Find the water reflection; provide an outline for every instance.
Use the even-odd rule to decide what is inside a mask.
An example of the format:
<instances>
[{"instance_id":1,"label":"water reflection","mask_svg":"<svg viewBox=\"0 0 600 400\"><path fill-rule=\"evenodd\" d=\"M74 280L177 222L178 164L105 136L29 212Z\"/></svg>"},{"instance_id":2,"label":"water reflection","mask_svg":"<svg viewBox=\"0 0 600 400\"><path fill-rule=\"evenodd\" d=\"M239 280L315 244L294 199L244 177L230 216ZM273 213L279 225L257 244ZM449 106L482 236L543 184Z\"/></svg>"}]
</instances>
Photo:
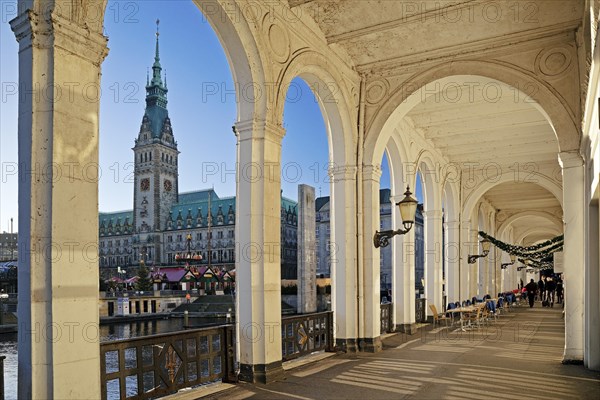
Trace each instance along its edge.
<instances>
[{"instance_id":1,"label":"water reflection","mask_svg":"<svg viewBox=\"0 0 600 400\"><path fill-rule=\"evenodd\" d=\"M183 330L183 318L173 318L166 320L159 320L145 321L104 325L100 326L100 341L104 342L122 339L165 333L174 332ZM17 399L17 334L2 334L0 337L0 355L6 355L4 363L5 395L5 400L13 400ZM226 318L189 318L190 327L202 327L225 324ZM114 398L119 398L118 389L114 390L109 386L109 399ZM137 382L131 382L131 388L137 387ZM114 360L116 367L119 361ZM109 368L114 366L107 365ZM109 364L108 358L106 363ZM130 385L128 382L128 389Z\"/></svg>"},{"instance_id":2,"label":"water reflection","mask_svg":"<svg viewBox=\"0 0 600 400\"><path fill-rule=\"evenodd\" d=\"M0 355L6 356L4 363L5 396L5 400L17 399L17 334L2 334L0 337Z\"/></svg>"}]
</instances>

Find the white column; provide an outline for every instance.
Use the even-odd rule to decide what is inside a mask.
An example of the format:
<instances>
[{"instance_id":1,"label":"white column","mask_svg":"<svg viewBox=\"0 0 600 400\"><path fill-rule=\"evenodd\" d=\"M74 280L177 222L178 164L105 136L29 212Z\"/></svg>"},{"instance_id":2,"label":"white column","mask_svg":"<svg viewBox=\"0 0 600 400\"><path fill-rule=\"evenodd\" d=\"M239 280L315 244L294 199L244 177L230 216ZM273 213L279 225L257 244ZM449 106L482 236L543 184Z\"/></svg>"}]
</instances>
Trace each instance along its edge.
<instances>
[{"instance_id":1,"label":"white column","mask_svg":"<svg viewBox=\"0 0 600 400\"><path fill-rule=\"evenodd\" d=\"M584 363L586 367L595 370L600 370L600 306L600 273L599 268L600 252L598 244L600 241L600 216L598 204L598 198L590 202L589 210L587 243L586 244L588 257L586 263L585 282L586 286L585 291L585 344Z\"/></svg>"},{"instance_id":2,"label":"white column","mask_svg":"<svg viewBox=\"0 0 600 400\"><path fill-rule=\"evenodd\" d=\"M239 245L239 254L236 258L236 287L237 295L236 300L240 353L240 379L251 382L268 382L279 378L283 372L281 364L282 357L281 338L281 276L280 247L281 171L280 161L281 153L281 141L285 133L284 128L265 121L255 120L236 123L238 135L238 157L236 235Z\"/></svg>"},{"instance_id":3,"label":"white column","mask_svg":"<svg viewBox=\"0 0 600 400\"><path fill-rule=\"evenodd\" d=\"M426 309L427 315L432 315L429 305L433 304L440 313L442 310L442 212L440 208L433 210L428 210L424 212L425 259L425 292L427 304Z\"/></svg>"},{"instance_id":4,"label":"white column","mask_svg":"<svg viewBox=\"0 0 600 400\"><path fill-rule=\"evenodd\" d=\"M469 290L468 297L465 299L470 299L478 294L480 290L481 281L480 268L481 258L478 258L474 264L470 264L469 271ZM481 251L478 238L479 240L478 230L472 226L470 230L469 235L471 246L470 245L471 250L470 255L476 255L481 254Z\"/></svg>"},{"instance_id":5,"label":"white column","mask_svg":"<svg viewBox=\"0 0 600 400\"><path fill-rule=\"evenodd\" d=\"M393 248L392 257L392 290L394 321L394 327L396 331L412 334L416 333L415 314L415 251L414 234L415 230L414 227L405 235L397 236L393 238L390 244ZM395 204L403 199L405 196L398 195L390 198L393 204L392 211L392 227L396 229L402 226L402 220L398 208Z\"/></svg>"},{"instance_id":6,"label":"white column","mask_svg":"<svg viewBox=\"0 0 600 400\"><path fill-rule=\"evenodd\" d=\"M496 282L497 274L496 270L499 266L498 258L500 255L499 249L494 246L491 246L489 255L486 257L487 263L487 289L484 294L490 294L493 299L497 295L496 286ZM496 228L494 218L492 213L490 216L489 227L487 232L495 236L496 234Z\"/></svg>"},{"instance_id":7,"label":"white column","mask_svg":"<svg viewBox=\"0 0 600 400\"><path fill-rule=\"evenodd\" d=\"M584 223L584 211L585 204L584 200L585 188L583 161L580 155L576 152L560 152L559 159L563 174L563 212L565 244L564 249L564 258L566 262L564 266L565 314L565 340L564 361L583 361L583 322L584 300L584 262L585 246Z\"/></svg>"},{"instance_id":8,"label":"white column","mask_svg":"<svg viewBox=\"0 0 600 400\"><path fill-rule=\"evenodd\" d=\"M472 264L468 264L468 255L472 253L471 232L471 220L462 220L461 250L462 256L460 262L460 298L458 301L463 301L469 299L471 291L470 286L470 282L472 278Z\"/></svg>"},{"instance_id":9,"label":"white column","mask_svg":"<svg viewBox=\"0 0 600 400\"><path fill-rule=\"evenodd\" d=\"M357 340L358 336L357 325L357 275L356 224L357 220L356 197L356 166L339 166L329 171L333 187L331 195L331 266L332 288L332 307L336 324L335 334L336 346L351 352L357 351Z\"/></svg>"},{"instance_id":10,"label":"white column","mask_svg":"<svg viewBox=\"0 0 600 400\"><path fill-rule=\"evenodd\" d=\"M98 299L98 133L99 100L85 91L85 87L100 87L100 65L107 53L106 39L100 31L104 7L96 3L100 18L97 23L86 24L79 15L63 16L55 8L54 2L48 0L44 11L26 11L10 22L19 44L19 76L20 82L18 128L20 174L19 191L19 290L18 299L19 339L18 398L92 399L100 397L100 357L97 327L99 318Z\"/></svg>"},{"instance_id":11,"label":"white column","mask_svg":"<svg viewBox=\"0 0 600 400\"><path fill-rule=\"evenodd\" d=\"M460 266L459 253L459 221L447 221L444 223L445 235L445 259L447 271L446 274L446 290L448 298L448 303L453 302L460 301L459 284L459 270Z\"/></svg>"},{"instance_id":12,"label":"white column","mask_svg":"<svg viewBox=\"0 0 600 400\"><path fill-rule=\"evenodd\" d=\"M363 227L364 231L363 240L363 271L360 271L359 292L359 350L373 352L382 351L382 346L380 335L380 250L374 247L373 236L375 232L380 230L380 212L379 197L381 170L380 166L363 166Z\"/></svg>"}]
</instances>

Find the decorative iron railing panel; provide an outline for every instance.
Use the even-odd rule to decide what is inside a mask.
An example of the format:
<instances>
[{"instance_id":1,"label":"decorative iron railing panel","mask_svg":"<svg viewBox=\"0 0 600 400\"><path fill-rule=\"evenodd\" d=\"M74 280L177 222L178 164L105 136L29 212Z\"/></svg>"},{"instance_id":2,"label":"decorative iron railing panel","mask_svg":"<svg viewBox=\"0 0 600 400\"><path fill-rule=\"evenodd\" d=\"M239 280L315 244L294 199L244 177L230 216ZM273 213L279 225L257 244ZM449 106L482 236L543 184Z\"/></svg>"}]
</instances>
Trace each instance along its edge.
<instances>
[{"instance_id":1,"label":"decorative iron railing panel","mask_svg":"<svg viewBox=\"0 0 600 400\"><path fill-rule=\"evenodd\" d=\"M283 361L291 360L310 353L323 350L328 351L333 351L333 311L286 317L282 318L282 356Z\"/></svg>"},{"instance_id":2,"label":"decorative iron railing panel","mask_svg":"<svg viewBox=\"0 0 600 400\"><path fill-rule=\"evenodd\" d=\"M225 381L234 380L235 328L232 324L225 326L197 329L168 334L163 334L109 342L100 344L101 368L101 392L103 400L111 398L126 399L146 399L159 397L175 392L179 389L216 381L220 379Z\"/></svg>"},{"instance_id":3,"label":"decorative iron railing panel","mask_svg":"<svg viewBox=\"0 0 600 400\"><path fill-rule=\"evenodd\" d=\"M393 332L393 322L392 320L393 306L392 302L387 304L380 304L380 324L381 322L380 332L381 334Z\"/></svg>"}]
</instances>

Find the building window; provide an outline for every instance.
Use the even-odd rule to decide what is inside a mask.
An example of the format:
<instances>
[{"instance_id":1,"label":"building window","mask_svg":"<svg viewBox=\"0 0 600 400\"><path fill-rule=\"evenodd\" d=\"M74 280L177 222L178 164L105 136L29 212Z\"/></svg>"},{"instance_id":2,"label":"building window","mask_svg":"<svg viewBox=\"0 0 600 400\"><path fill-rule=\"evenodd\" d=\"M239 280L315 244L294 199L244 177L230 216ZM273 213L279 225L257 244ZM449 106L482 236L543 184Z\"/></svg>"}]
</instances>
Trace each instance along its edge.
<instances>
[{"instance_id":1,"label":"building window","mask_svg":"<svg viewBox=\"0 0 600 400\"><path fill-rule=\"evenodd\" d=\"M197 233L196 236L196 240L202 240L202 233Z\"/></svg>"}]
</instances>

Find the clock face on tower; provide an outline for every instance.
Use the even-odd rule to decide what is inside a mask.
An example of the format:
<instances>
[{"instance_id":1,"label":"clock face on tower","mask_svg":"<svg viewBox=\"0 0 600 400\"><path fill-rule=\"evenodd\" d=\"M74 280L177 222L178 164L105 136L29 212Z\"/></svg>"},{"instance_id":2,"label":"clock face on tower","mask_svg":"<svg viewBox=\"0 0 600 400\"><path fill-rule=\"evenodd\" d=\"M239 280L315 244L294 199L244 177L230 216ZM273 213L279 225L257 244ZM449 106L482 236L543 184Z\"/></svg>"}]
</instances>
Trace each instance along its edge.
<instances>
[{"instance_id":1,"label":"clock face on tower","mask_svg":"<svg viewBox=\"0 0 600 400\"><path fill-rule=\"evenodd\" d=\"M148 191L150 186L150 180L147 178L145 178L141 180L140 185L140 189L143 191Z\"/></svg>"},{"instance_id":2,"label":"clock face on tower","mask_svg":"<svg viewBox=\"0 0 600 400\"><path fill-rule=\"evenodd\" d=\"M172 188L172 182L169 180L165 180L164 183L164 187L165 191L170 192L171 192Z\"/></svg>"}]
</instances>

